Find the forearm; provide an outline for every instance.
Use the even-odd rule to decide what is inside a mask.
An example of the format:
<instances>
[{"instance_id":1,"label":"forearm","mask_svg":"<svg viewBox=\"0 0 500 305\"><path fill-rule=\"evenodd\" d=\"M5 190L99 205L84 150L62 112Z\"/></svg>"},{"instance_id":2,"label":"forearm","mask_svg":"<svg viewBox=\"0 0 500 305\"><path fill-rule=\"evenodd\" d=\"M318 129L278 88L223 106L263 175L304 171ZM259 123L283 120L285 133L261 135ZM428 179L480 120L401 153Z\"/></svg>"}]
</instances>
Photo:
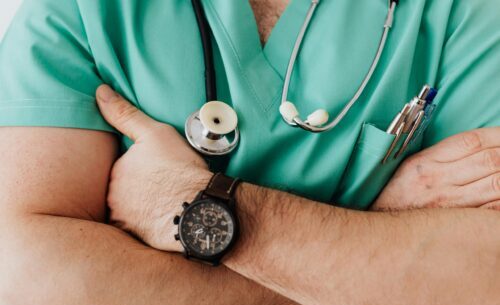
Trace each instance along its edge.
<instances>
[{"instance_id":1,"label":"forearm","mask_svg":"<svg viewBox=\"0 0 500 305\"><path fill-rule=\"evenodd\" d=\"M0 221L0 233L2 244L0 254L0 299L10 304L92 305L173 304L286 304L292 303L261 286L244 278L225 268L211 268L187 261L180 256L157 251L144 246L121 231L110 226L76 219L41 215L21 216L3 217Z\"/></svg>"},{"instance_id":2,"label":"forearm","mask_svg":"<svg viewBox=\"0 0 500 305\"><path fill-rule=\"evenodd\" d=\"M239 189L238 198L243 235L237 248L225 262L226 266L247 277L302 304L472 304L491 304L500 299L500 234L500 219L496 212L476 210L440 210L399 213L363 213L344 210L317 203L281 192L245 184Z\"/></svg>"}]
</instances>

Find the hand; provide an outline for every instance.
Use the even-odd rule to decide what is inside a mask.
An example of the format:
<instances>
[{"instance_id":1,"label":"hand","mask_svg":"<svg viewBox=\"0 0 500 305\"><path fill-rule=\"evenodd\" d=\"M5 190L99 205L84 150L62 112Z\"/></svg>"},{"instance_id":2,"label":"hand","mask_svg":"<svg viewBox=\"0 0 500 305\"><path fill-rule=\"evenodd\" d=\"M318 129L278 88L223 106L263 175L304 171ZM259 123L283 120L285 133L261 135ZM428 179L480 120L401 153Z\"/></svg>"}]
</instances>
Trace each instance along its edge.
<instances>
[{"instance_id":1,"label":"hand","mask_svg":"<svg viewBox=\"0 0 500 305\"><path fill-rule=\"evenodd\" d=\"M182 202L191 201L196 197L197 193L205 188L212 176L204 160L196 153L190 147L174 128L154 120L136 108L105 84L97 89L97 98L99 109L106 120L119 131L133 140L134 144L113 166L108 194L108 204L111 211L111 222L118 227L136 236L152 247L167 251L178 252L182 251L180 243L173 238L178 229L173 224L173 218L182 212Z\"/></svg>"},{"instance_id":2,"label":"hand","mask_svg":"<svg viewBox=\"0 0 500 305\"><path fill-rule=\"evenodd\" d=\"M468 208L486 207L500 210L500 127L494 127L475 130L453 136L428 149L416 154L405 161L374 204L373 210L402 210L420 208L453 207Z\"/></svg>"}]
</instances>

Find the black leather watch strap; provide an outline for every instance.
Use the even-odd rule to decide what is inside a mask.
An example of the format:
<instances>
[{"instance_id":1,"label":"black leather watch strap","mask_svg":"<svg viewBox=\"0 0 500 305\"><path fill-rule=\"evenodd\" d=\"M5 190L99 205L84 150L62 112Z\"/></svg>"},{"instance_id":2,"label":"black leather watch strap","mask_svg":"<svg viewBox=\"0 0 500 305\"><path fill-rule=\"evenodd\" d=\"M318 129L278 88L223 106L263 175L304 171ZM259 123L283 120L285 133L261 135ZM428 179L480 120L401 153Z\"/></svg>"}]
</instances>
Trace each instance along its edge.
<instances>
[{"instance_id":1,"label":"black leather watch strap","mask_svg":"<svg viewBox=\"0 0 500 305\"><path fill-rule=\"evenodd\" d=\"M214 197L228 202L234 199L235 192L241 180L237 178L232 178L225 175L221 173L218 173L213 176L204 192L203 191L204 195Z\"/></svg>"}]
</instances>

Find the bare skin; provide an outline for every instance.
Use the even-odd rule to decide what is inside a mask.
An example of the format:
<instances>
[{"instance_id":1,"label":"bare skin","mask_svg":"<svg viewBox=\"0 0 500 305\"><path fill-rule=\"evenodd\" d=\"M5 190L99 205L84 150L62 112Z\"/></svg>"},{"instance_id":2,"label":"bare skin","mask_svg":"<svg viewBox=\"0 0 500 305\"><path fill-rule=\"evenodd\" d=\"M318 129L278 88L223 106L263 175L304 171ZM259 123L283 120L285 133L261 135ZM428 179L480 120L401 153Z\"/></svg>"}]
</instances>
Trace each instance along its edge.
<instances>
[{"instance_id":1,"label":"bare skin","mask_svg":"<svg viewBox=\"0 0 500 305\"><path fill-rule=\"evenodd\" d=\"M500 213L484 209L446 209L392 213L365 213L344 210L274 190L243 183L237 194L239 214L243 233L236 249L224 262L225 266L240 274L301 304L451 304L455 305L482 304L496 305L500 297L500 234ZM171 252L183 251L173 236L176 229L172 222L173 217L180 212L179 202L195 196L195 191L185 188L192 181L206 185L211 175L200 157L194 153L175 130L146 116L121 97L112 93L109 87L103 85L98 92L99 108L109 123L135 141L135 145L114 165L108 198L113 218L124 229L134 233L155 248ZM463 135L451 138L424 152L422 156L439 158L444 151L448 157L469 161L468 156L500 145L499 128L489 128L468 133L466 138L475 135L483 145L463 145ZM484 182L478 187L461 189L463 196L468 195L475 200L471 206L496 204L500 197L498 168L479 167L471 170ZM136 203L146 194L156 194L139 207ZM479 188L483 196L476 197ZM467 180L470 172L461 177ZM457 206L469 206L460 202Z\"/></svg>"},{"instance_id":2,"label":"bare skin","mask_svg":"<svg viewBox=\"0 0 500 305\"><path fill-rule=\"evenodd\" d=\"M188 261L178 255L155 250L144 245L117 228L103 224L106 207L106 193L110 170L117 154L117 140L109 133L71 129L43 128L0 128L0 214L0 303L11 305L21 304L42 305L110 305L219 304L277 305L294 303L225 268L211 269Z\"/></svg>"},{"instance_id":3,"label":"bare skin","mask_svg":"<svg viewBox=\"0 0 500 305\"><path fill-rule=\"evenodd\" d=\"M466 208L483 208L500 209L500 199L498 195L500 191L500 139L500 127L491 129L490 133L467 132L450 138L435 146L423 151L406 161L398 170L388 185L372 207L375 211L386 210L394 211L411 209L461 207Z\"/></svg>"},{"instance_id":4,"label":"bare skin","mask_svg":"<svg viewBox=\"0 0 500 305\"><path fill-rule=\"evenodd\" d=\"M186 261L177 255L154 250L145 246L121 231L104 224L106 186L116 153L116 141L111 135L91 131L38 128L1 128L0 161L0 239L3 243L0 247L0 300L7 304L107 304L171 304L175 299L175 304L287 304L294 303L225 268L211 270ZM229 262L235 270L261 282L267 278L265 285L277 291L282 291L283 281L288 281L290 276L286 271L281 279L269 281L273 276L245 272L244 256L235 255ZM277 18L278 14L256 15L264 44ZM268 192L246 184L239 195L240 202L248 202ZM333 271L331 285L338 289L343 273L360 271L346 269L353 264L348 264L341 272ZM485 215L462 214L479 231L489 237L475 222L487 221ZM318 304L301 286L296 292L294 298ZM309 206L307 200L283 194L279 201L296 203L304 201ZM258 258L264 263L270 259L267 248L259 249L263 253ZM459 239L460 243L470 245L470 236L466 234ZM273 274L280 274L282 266L278 264L268 271ZM485 236L473 248L477 250L484 248ZM477 293L499 282L493 277L492 284L479 287ZM348 217L354 223L368 221L363 218ZM277 2L252 0L253 6L257 2L281 5ZM386 221L387 226L399 227L401 223ZM269 236L260 229L254 238ZM121 222L123 226L133 229L128 222ZM286 222L279 221L276 225L285 227ZM373 291L369 290L365 297L373 296ZM327 272L326 267L324 272L318 272L318 278ZM359 231L367 230L366 226L360 226ZM414 231L425 233L417 226ZM382 266L378 256L376 266ZM296 272L296 268L290 268L289 273ZM484 257L493 251L484 251ZM367 276L366 283L374 279ZM452 280L450 287L457 288ZM470 284L467 291L476 287ZM346 301L357 303L355 298ZM197 190L203 186L199 186L191 185ZM477 253L467 253L471 258ZM301 265L291 260L295 267ZM359 260L353 260L354 268ZM335 298L326 301L330 305ZM318 253L320 260L326 258ZM123 218L128 217L123 209ZM185 194L191 196L192 189ZM343 239L352 237L346 234ZM487 268L491 263L481 267ZM392 249L400 245L396 243Z\"/></svg>"},{"instance_id":5,"label":"bare skin","mask_svg":"<svg viewBox=\"0 0 500 305\"><path fill-rule=\"evenodd\" d=\"M249 0L250 3L254 12L262 44L264 45L267 41L271 34L272 30L286 8L290 0Z\"/></svg>"}]
</instances>

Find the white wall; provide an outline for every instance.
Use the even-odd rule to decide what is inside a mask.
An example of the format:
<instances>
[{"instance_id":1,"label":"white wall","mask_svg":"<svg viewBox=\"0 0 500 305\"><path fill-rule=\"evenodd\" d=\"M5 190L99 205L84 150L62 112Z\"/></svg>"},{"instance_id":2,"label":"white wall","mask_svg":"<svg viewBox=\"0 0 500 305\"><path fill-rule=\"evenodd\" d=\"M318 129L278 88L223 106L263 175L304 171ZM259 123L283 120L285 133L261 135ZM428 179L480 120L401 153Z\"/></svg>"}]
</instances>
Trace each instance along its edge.
<instances>
[{"instance_id":1,"label":"white wall","mask_svg":"<svg viewBox=\"0 0 500 305\"><path fill-rule=\"evenodd\" d=\"M0 40L1 40L18 7L22 1L23 0L0 0Z\"/></svg>"}]
</instances>

